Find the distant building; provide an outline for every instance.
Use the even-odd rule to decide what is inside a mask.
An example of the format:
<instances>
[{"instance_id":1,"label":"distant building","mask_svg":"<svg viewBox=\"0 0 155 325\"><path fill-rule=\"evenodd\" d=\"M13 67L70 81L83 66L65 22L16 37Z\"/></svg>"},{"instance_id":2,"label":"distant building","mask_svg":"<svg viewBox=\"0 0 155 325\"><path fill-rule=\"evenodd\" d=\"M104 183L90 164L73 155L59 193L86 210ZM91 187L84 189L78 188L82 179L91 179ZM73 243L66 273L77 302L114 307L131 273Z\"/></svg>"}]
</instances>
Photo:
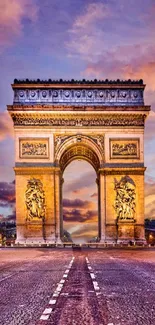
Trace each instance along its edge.
<instances>
[{"instance_id":1,"label":"distant building","mask_svg":"<svg viewBox=\"0 0 155 325\"><path fill-rule=\"evenodd\" d=\"M145 222L145 234L146 240L148 244L155 245L155 219L153 220L146 219Z\"/></svg>"}]
</instances>

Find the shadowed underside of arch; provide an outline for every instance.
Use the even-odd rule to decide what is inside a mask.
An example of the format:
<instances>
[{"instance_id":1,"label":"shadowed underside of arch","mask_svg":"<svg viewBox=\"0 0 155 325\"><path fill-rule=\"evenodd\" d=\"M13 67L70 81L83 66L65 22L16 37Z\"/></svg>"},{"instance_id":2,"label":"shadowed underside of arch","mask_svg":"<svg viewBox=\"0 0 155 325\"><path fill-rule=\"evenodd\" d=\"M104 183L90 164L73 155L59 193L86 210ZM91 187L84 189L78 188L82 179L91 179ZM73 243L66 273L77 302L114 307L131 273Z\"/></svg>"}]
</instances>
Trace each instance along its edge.
<instances>
[{"instance_id":1,"label":"shadowed underside of arch","mask_svg":"<svg viewBox=\"0 0 155 325\"><path fill-rule=\"evenodd\" d=\"M75 144L77 145L73 145L65 150L62 155L60 159L60 167L62 171L63 172L69 163L76 159L82 159L87 161L92 165L96 172L97 172L100 166L100 164L99 159L94 151L89 147L83 144Z\"/></svg>"}]
</instances>

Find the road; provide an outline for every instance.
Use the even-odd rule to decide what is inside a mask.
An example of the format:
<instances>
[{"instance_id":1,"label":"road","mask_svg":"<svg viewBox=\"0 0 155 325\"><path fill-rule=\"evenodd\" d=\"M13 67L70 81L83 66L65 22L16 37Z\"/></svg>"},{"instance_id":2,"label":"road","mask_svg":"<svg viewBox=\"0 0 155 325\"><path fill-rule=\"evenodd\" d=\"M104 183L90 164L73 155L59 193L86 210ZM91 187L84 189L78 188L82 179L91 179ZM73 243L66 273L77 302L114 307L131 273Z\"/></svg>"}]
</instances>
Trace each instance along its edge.
<instances>
[{"instance_id":1,"label":"road","mask_svg":"<svg viewBox=\"0 0 155 325\"><path fill-rule=\"evenodd\" d=\"M151 248L147 249L137 249L133 248L125 249L84 249L80 250L64 249L54 249L2 248L0 251L0 325L46 325L50 324L59 325L155 325L155 249Z\"/></svg>"}]
</instances>

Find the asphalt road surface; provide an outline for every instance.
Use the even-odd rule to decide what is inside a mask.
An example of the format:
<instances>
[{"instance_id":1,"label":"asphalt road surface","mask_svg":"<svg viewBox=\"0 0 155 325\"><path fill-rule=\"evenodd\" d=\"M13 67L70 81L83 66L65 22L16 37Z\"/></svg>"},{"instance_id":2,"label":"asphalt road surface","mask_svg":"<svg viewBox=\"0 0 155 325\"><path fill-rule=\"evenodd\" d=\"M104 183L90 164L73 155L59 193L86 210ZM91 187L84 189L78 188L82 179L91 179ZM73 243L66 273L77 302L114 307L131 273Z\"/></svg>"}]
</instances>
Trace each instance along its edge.
<instances>
[{"instance_id":1,"label":"asphalt road surface","mask_svg":"<svg viewBox=\"0 0 155 325\"><path fill-rule=\"evenodd\" d=\"M92 249L72 250L71 248L65 249L28 249L0 248L0 325L46 325L50 324L57 325L155 325L155 248L143 249L137 249L133 248L125 249Z\"/></svg>"}]
</instances>

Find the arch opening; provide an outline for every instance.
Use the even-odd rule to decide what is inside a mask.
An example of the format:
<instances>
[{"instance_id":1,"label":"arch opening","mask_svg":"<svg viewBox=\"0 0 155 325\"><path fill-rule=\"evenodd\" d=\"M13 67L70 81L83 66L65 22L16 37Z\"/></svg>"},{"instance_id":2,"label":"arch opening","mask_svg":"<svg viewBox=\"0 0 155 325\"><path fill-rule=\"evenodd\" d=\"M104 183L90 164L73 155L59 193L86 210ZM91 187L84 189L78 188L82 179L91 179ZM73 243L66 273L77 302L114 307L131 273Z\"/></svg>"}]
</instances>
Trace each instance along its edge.
<instances>
[{"instance_id":1,"label":"arch opening","mask_svg":"<svg viewBox=\"0 0 155 325\"><path fill-rule=\"evenodd\" d=\"M100 162L98 157L94 150L90 147L82 143L80 144L73 145L67 148L63 153L60 159L59 164L62 171L63 173L65 169L73 160L79 159L82 159L88 162L92 165L96 172L97 172L100 166Z\"/></svg>"},{"instance_id":2,"label":"arch opening","mask_svg":"<svg viewBox=\"0 0 155 325\"><path fill-rule=\"evenodd\" d=\"M98 191L96 179L96 173L94 169L90 163L85 159L74 158L74 162L73 159L67 165L64 171L63 176L62 201L62 212L63 218L62 222L63 236L63 242L71 242L80 244L90 242L97 242L99 235L99 227L98 204Z\"/></svg>"}]
</instances>

